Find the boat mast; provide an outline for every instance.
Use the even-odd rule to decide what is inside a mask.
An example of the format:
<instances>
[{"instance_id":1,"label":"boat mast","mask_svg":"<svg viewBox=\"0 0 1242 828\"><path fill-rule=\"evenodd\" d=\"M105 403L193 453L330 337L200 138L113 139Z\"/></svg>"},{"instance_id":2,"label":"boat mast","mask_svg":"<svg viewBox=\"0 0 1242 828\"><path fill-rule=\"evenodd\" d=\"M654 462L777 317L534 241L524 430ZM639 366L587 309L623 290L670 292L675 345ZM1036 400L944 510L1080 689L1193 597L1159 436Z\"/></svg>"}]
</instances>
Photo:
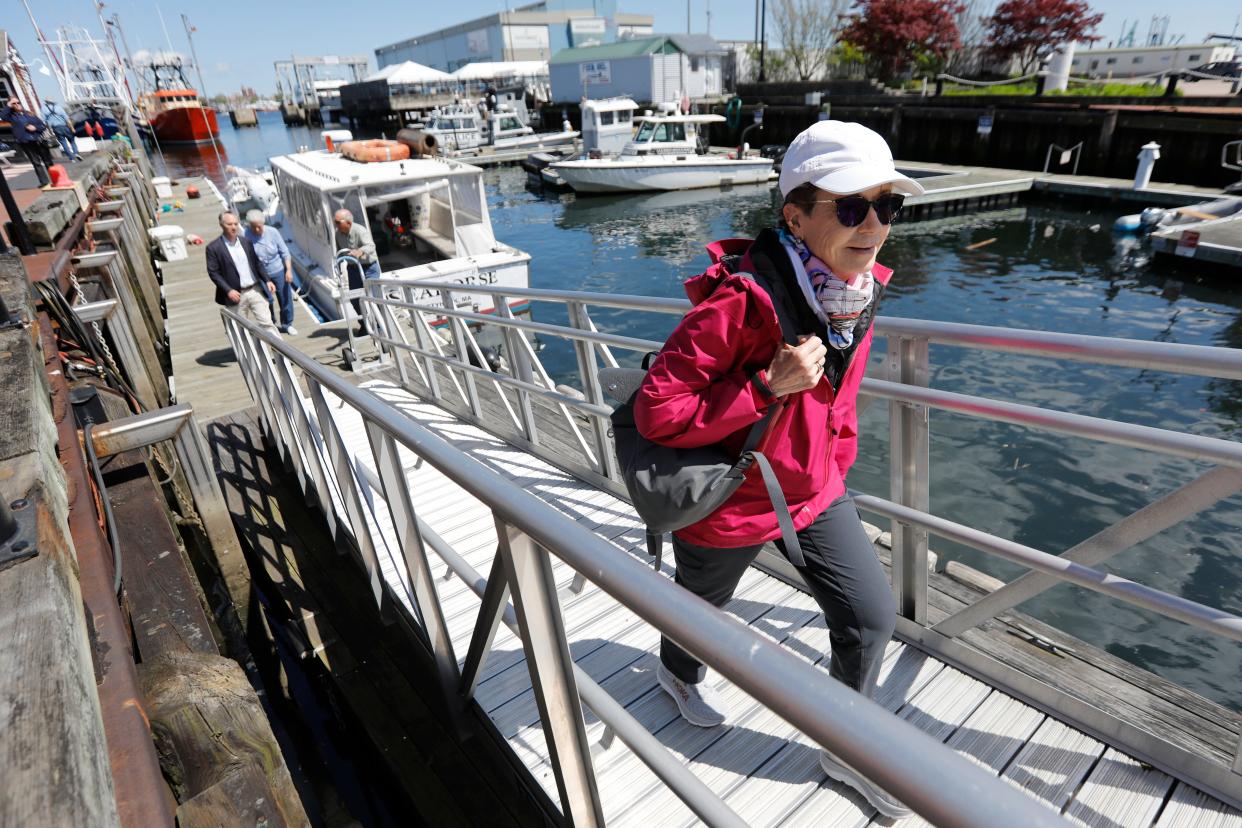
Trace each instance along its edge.
<instances>
[{"instance_id":1,"label":"boat mast","mask_svg":"<svg viewBox=\"0 0 1242 828\"><path fill-rule=\"evenodd\" d=\"M201 71L201 67L197 58L192 34L196 29L190 23L186 14L182 14L181 16L191 50L191 57L199 82L199 94L202 99L200 103L200 111L208 130L214 152L227 186L230 180L227 168L222 158L215 130L211 130L207 107L203 106L202 102L209 102Z\"/></svg>"}]
</instances>

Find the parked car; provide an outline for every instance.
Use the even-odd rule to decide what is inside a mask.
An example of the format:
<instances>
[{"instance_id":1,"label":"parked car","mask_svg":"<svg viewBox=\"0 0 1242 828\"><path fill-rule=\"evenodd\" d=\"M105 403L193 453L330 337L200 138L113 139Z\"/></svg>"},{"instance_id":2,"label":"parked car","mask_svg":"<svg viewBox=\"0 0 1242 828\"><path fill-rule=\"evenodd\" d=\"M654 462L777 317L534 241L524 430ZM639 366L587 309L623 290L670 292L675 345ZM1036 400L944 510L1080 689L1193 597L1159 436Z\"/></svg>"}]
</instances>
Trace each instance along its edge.
<instances>
[{"instance_id":1,"label":"parked car","mask_svg":"<svg viewBox=\"0 0 1242 828\"><path fill-rule=\"evenodd\" d=\"M1201 65L1190 71L1197 73L1217 76L1223 79L1233 79L1242 78L1242 60L1233 60L1229 61L1219 61ZM1203 79L1196 75L1190 75L1185 78L1189 83Z\"/></svg>"}]
</instances>

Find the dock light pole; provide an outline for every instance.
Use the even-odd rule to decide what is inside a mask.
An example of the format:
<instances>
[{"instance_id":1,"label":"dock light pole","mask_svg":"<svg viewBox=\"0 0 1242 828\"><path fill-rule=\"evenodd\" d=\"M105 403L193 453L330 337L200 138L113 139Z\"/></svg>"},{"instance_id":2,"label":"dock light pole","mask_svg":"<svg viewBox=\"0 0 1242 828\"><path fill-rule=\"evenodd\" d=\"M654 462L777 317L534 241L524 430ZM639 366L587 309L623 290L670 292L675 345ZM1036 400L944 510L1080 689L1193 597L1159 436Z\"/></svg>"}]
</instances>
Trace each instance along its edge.
<instances>
[{"instance_id":1,"label":"dock light pole","mask_svg":"<svg viewBox=\"0 0 1242 828\"><path fill-rule=\"evenodd\" d=\"M765 61L766 39L766 0L761 0L760 27L760 45L759 74L758 81L761 83L765 82Z\"/></svg>"}]
</instances>

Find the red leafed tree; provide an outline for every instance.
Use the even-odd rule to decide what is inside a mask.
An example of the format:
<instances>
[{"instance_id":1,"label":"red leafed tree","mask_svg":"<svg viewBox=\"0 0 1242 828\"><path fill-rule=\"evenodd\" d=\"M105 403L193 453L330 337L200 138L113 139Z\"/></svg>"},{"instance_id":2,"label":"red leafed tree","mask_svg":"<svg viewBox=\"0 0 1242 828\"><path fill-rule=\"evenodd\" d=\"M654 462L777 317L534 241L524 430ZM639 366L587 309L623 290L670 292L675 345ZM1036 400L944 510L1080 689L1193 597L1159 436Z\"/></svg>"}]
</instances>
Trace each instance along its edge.
<instances>
[{"instance_id":1,"label":"red leafed tree","mask_svg":"<svg viewBox=\"0 0 1242 828\"><path fill-rule=\"evenodd\" d=\"M987 49L989 56L1000 60L1019 59L1022 74L1027 74L1036 64L1040 52L1067 42L1095 42L1101 37L1092 33L1103 18L1103 14L1094 14L1085 0L1006 0L998 6L988 22Z\"/></svg>"},{"instance_id":2,"label":"red leafed tree","mask_svg":"<svg viewBox=\"0 0 1242 828\"><path fill-rule=\"evenodd\" d=\"M885 80L898 76L912 64L924 64L940 62L961 43L955 17L963 7L955 0L857 0L852 18L838 38L862 49Z\"/></svg>"}]
</instances>

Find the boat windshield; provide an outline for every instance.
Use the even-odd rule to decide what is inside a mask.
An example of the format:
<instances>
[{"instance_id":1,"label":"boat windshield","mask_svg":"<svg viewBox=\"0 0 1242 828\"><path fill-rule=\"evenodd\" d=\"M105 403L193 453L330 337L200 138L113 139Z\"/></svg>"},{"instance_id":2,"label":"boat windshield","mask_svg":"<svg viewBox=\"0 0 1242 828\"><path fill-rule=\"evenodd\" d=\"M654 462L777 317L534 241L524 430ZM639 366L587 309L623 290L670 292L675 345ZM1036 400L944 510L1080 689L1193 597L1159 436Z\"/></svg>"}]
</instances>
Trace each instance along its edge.
<instances>
[{"instance_id":1,"label":"boat windshield","mask_svg":"<svg viewBox=\"0 0 1242 828\"><path fill-rule=\"evenodd\" d=\"M505 117L500 119L499 124L499 129L505 131L522 129L522 123L515 117Z\"/></svg>"},{"instance_id":2,"label":"boat windshield","mask_svg":"<svg viewBox=\"0 0 1242 828\"><path fill-rule=\"evenodd\" d=\"M635 139L639 143L651 141L659 142L686 141L684 123L654 122L643 122Z\"/></svg>"}]
</instances>

